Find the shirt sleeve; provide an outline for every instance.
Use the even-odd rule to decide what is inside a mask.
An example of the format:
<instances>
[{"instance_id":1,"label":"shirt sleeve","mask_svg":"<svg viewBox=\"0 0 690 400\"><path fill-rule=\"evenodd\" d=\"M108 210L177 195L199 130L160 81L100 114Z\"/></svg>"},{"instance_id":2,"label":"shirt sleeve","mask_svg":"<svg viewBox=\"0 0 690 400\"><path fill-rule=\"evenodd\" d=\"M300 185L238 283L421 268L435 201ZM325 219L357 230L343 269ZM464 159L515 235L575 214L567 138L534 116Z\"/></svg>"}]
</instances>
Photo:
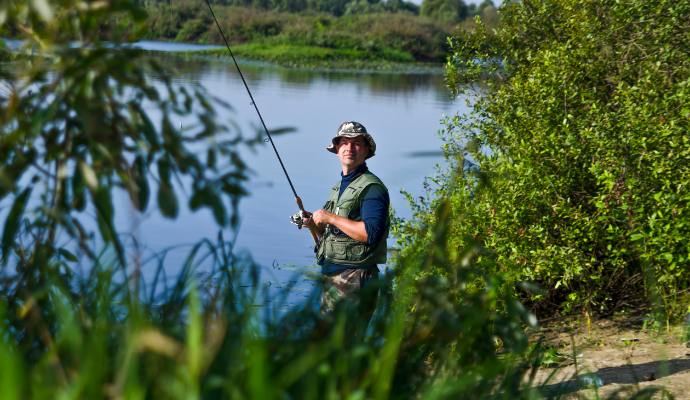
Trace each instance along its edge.
<instances>
[{"instance_id":1,"label":"shirt sleeve","mask_svg":"<svg viewBox=\"0 0 690 400\"><path fill-rule=\"evenodd\" d=\"M387 191L379 185L375 184L368 187L360 198L360 204L361 216L364 223L367 236L367 244L375 244L381 241L385 233L386 223L388 217L390 201L389 195Z\"/></svg>"}]
</instances>

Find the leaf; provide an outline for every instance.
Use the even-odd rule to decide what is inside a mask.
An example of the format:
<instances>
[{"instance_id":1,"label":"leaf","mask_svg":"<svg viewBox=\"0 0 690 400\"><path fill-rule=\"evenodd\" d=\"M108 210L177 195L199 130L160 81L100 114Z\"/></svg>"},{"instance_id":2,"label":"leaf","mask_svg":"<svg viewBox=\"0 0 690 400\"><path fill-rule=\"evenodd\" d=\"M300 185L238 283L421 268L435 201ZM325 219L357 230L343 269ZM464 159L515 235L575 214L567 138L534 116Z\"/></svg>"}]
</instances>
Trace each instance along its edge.
<instances>
[{"instance_id":1,"label":"leaf","mask_svg":"<svg viewBox=\"0 0 690 400\"><path fill-rule=\"evenodd\" d=\"M161 211L162 215L169 218L176 218L178 211L178 207L176 197L172 187L169 183L165 182L161 182L159 186L158 193L158 205Z\"/></svg>"},{"instance_id":2,"label":"leaf","mask_svg":"<svg viewBox=\"0 0 690 400\"><path fill-rule=\"evenodd\" d=\"M211 197L214 196L213 190L207 187L204 187L194 193L189 203L190 209L195 210L199 208L203 205L211 205Z\"/></svg>"},{"instance_id":3,"label":"leaf","mask_svg":"<svg viewBox=\"0 0 690 400\"><path fill-rule=\"evenodd\" d=\"M197 210L203 205L208 206L212 211L217 223L221 226L225 226L227 222L226 210L222 203L221 199L210 187L205 187L200 190L196 191L190 200L189 205L192 210Z\"/></svg>"},{"instance_id":4,"label":"leaf","mask_svg":"<svg viewBox=\"0 0 690 400\"><path fill-rule=\"evenodd\" d=\"M208 151L207 160L207 167L211 169L215 169L216 161L216 153L213 149L209 149Z\"/></svg>"},{"instance_id":5,"label":"leaf","mask_svg":"<svg viewBox=\"0 0 690 400\"><path fill-rule=\"evenodd\" d=\"M45 21L49 21L53 19L53 14L47 1L48 0L32 0L32 6L35 10Z\"/></svg>"},{"instance_id":6,"label":"leaf","mask_svg":"<svg viewBox=\"0 0 690 400\"><path fill-rule=\"evenodd\" d=\"M212 200L212 205L211 205L214 216L218 224L223 227L226 225L226 211L219 196L214 193Z\"/></svg>"},{"instance_id":7,"label":"leaf","mask_svg":"<svg viewBox=\"0 0 690 400\"><path fill-rule=\"evenodd\" d=\"M14 243L16 235L20 225L32 187L28 186L19 196L17 196L7 217L4 228L2 238L2 259L3 265L7 263L10 249Z\"/></svg>"},{"instance_id":8,"label":"leaf","mask_svg":"<svg viewBox=\"0 0 690 400\"><path fill-rule=\"evenodd\" d=\"M96 191L98 187L98 180L96 174L92 168L84 161L80 160L78 163L79 169L80 169L85 183L92 191Z\"/></svg>"},{"instance_id":9,"label":"leaf","mask_svg":"<svg viewBox=\"0 0 690 400\"><path fill-rule=\"evenodd\" d=\"M160 142L159 141L154 127L147 114L143 110L139 110L140 123L139 127L144 136L153 150L157 150L160 146Z\"/></svg>"},{"instance_id":10,"label":"leaf","mask_svg":"<svg viewBox=\"0 0 690 400\"><path fill-rule=\"evenodd\" d=\"M78 211L84 211L86 203L85 184L82 173L80 168L75 168L74 176L71 181L72 187L72 192L73 200L72 198L73 207Z\"/></svg>"},{"instance_id":11,"label":"leaf","mask_svg":"<svg viewBox=\"0 0 690 400\"><path fill-rule=\"evenodd\" d=\"M77 258L74 254L63 248L60 248L58 251L59 254L67 260L73 262L77 262Z\"/></svg>"},{"instance_id":12,"label":"leaf","mask_svg":"<svg viewBox=\"0 0 690 400\"><path fill-rule=\"evenodd\" d=\"M159 159L157 165L158 163L158 170L159 176L161 181L166 183L169 184L170 182L170 166L168 161L164 159Z\"/></svg>"},{"instance_id":13,"label":"leaf","mask_svg":"<svg viewBox=\"0 0 690 400\"><path fill-rule=\"evenodd\" d=\"M279 135L287 133L292 133L297 131L297 129L293 127L283 127L285 128L280 128L272 130L269 131L271 136L275 135Z\"/></svg>"},{"instance_id":14,"label":"leaf","mask_svg":"<svg viewBox=\"0 0 690 400\"><path fill-rule=\"evenodd\" d=\"M140 211L145 211L147 207L150 195L150 190L147 177L147 171L145 162L142 156L137 156L133 165L134 182L136 186L135 194L130 191L130 196L136 209Z\"/></svg>"},{"instance_id":15,"label":"leaf","mask_svg":"<svg viewBox=\"0 0 690 400\"><path fill-rule=\"evenodd\" d=\"M107 242L114 242L116 239L116 232L113 223L114 212L110 192L107 188L104 187L99 189L93 197L94 203L97 213L97 221L103 240Z\"/></svg>"}]
</instances>

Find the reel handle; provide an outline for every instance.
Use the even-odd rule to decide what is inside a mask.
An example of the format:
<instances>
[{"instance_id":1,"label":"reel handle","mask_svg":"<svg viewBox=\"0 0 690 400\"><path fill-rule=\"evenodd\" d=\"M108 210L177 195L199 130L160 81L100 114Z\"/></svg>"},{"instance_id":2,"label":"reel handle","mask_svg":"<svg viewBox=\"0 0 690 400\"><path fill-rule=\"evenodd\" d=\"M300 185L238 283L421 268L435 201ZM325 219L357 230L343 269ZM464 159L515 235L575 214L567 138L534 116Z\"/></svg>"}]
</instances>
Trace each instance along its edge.
<instances>
[{"instance_id":1,"label":"reel handle","mask_svg":"<svg viewBox=\"0 0 690 400\"><path fill-rule=\"evenodd\" d=\"M315 244L318 244L319 240L318 241L318 237L315 232L312 224L308 224L307 226L313 239ZM295 199L300 211L305 212L302 202L301 198L297 197Z\"/></svg>"}]
</instances>

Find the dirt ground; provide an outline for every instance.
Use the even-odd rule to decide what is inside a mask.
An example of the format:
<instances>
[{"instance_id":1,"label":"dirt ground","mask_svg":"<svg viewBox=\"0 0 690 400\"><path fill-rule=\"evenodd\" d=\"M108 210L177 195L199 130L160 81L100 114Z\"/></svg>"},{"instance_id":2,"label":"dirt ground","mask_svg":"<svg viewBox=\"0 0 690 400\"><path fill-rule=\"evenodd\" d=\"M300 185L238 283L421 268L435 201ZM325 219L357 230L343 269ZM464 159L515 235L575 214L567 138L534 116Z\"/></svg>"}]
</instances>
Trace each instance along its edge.
<instances>
[{"instance_id":1,"label":"dirt ground","mask_svg":"<svg viewBox=\"0 0 690 400\"><path fill-rule=\"evenodd\" d=\"M569 357L560 362L557 368L543 368L537 374L535 384L545 386L547 394L564 393L563 399L606 399L618 392L617 398L628 398L634 393L640 390L663 387L677 399L690 399L690 349L683 339L684 326L672 327L668 330L655 331L644 326L644 314L638 315L620 314L614 317L591 321L591 334L584 317L543 322L541 331L532 334L532 342L543 336L543 342L552 355ZM601 379L599 388L584 388L576 382L592 373ZM663 398L658 392L653 398Z\"/></svg>"}]
</instances>

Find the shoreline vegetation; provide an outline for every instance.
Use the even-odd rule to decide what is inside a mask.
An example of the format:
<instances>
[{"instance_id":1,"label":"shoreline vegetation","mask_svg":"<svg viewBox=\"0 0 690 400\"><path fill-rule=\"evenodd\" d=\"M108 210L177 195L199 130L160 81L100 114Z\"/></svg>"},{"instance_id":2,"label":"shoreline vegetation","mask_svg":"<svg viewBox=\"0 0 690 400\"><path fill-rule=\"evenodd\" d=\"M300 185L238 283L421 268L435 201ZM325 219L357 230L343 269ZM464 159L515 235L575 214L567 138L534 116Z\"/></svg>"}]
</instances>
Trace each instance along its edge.
<instances>
[{"instance_id":1,"label":"shoreline vegetation","mask_svg":"<svg viewBox=\"0 0 690 400\"><path fill-rule=\"evenodd\" d=\"M338 57L345 52L335 51L323 51L319 48L283 46L279 47L259 48L241 45L230 47L239 63L245 62L265 66L313 70L377 72L424 72L443 73L445 66L441 63L419 62L398 62L382 59L359 59L352 57ZM188 59L210 59L228 61L232 60L226 48L190 51L172 51L176 56Z\"/></svg>"},{"instance_id":2,"label":"shoreline vegetation","mask_svg":"<svg viewBox=\"0 0 690 400\"><path fill-rule=\"evenodd\" d=\"M476 26L475 15L491 26L498 26L498 13L489 0L477 8L467 8L461 0L451 1L453 7L464 7L462 12L438 13L438 7L448 7L442 3L425 1L421 8L413 4L400 1L349 3L342 7L309 4L302 7L292 4L291 8L265 4L241 3L223 0L212 2L213 10L235 56L244 60L262 62L281 67L312 69L392 71L427 71L442 72L448 50L448 38L461 31ZM137 34L137 39L224 45L223 39L204 2L184 0L172 4L149 1L142 4L149 15L146 32ZM118 31L131 34L135 26L127 14L113 18L104 28L107 33ZM230 58L226 48L192 51L174 52L185 57Z\"/></svg>"},{"instance_id":3,"label":"shoreline vegetation","mask_svg":"<svg viewBox=\"0 0 690 400\"><path fill-rule=\"evenodd\" d=\"M292 284L275 288L262 282L251 256L233 252L240 219L238 204L247 196L248 167L239 156L242 148L256 144L216 116L217 110L231 108L197 84L181 85L172 66L117 43L142 39L156 21L134 0L92 2L16 0L0 4L0 37L17 37L52 62L33 62L15 70L0 69L0 198L6 205L0 247L0 399L244 399L248 400L393 399L668 399L687 395L690 269L690 196L686 187L690 176L690 63L690 0L646 2L592 2L588 0L505 1L500 30L461 30L451 41L445 80L454 98L484 86L467 113L446 117L440 132L448 168L424 182L426 197L407 196L414 213L410 220L391 219L391 231L400 246L391 273L362 289L360 299L379 291L377 310L368 325L360 316L356 302L341 301L330 316L317 312L318 289L298 305L288 299ZM149 255L136 236L121 230L115 198L141 213L157 213L173 221L184 211L204 209L213 213L215 225L204 227L213 239L202 239L183 257L167 252ZM134 22L129 25L109 25L124 13ZM178 277L167 275L166 268L184 262ZM306 5L330 0L293 0L285 6ZM93 41L92 46L72 47L75 37ZM175 130L175 122L184 118L191 129ZM385 7L379 3L356 3L356 7ZM336 42L338 30L322 37ZM622 328L603 329L619 320ZM501 70L498 80L484 77Z\"/></svg>"}]
</instances>

